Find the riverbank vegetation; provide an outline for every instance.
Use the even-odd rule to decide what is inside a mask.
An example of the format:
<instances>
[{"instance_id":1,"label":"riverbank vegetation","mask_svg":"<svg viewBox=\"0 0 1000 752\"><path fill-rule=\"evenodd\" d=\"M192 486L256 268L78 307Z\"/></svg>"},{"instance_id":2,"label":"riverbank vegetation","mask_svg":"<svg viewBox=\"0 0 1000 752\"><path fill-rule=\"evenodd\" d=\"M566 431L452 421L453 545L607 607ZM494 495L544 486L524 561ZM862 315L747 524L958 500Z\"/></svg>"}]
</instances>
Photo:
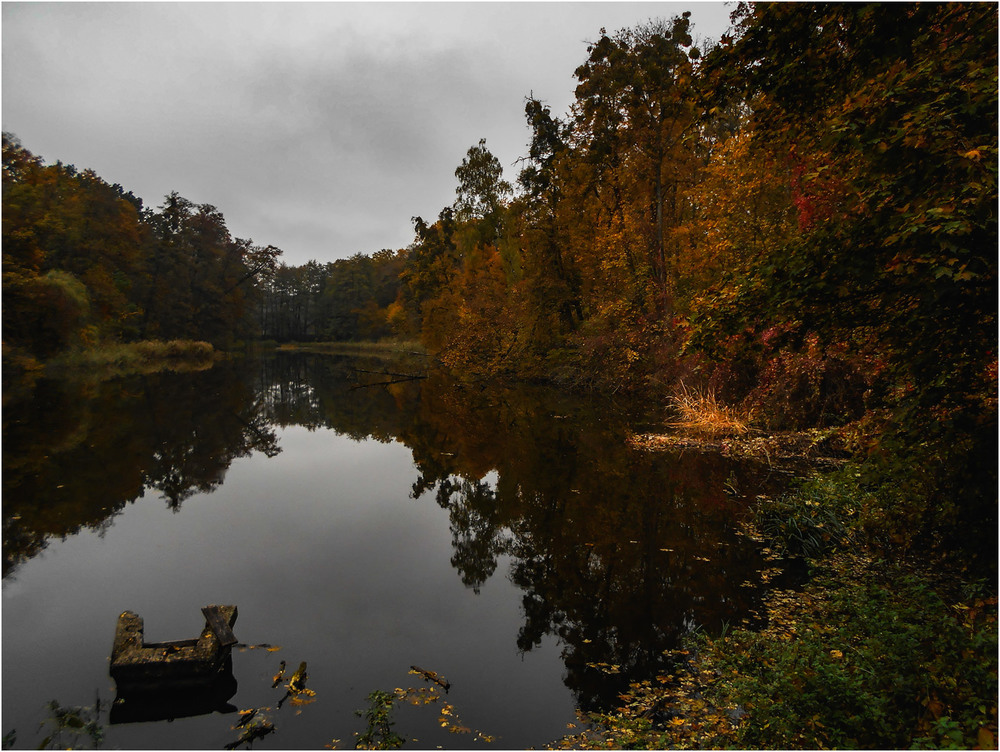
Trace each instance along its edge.
<instances>
[{"instance_id":1,"label":"riverbank vegetation","mask_svg":"<svg viewBox=\"0 0 1000 752\"><path fill-rule=\"evenodd\" d=\"M754 630L741 626L718 636L701 636L686 650L677 651L676 671L633 684L614 711L589 718L590 728L551 745L555 748L742 749L995 749L997 673L996 597L984 595L992 586L975 582L961 586L907 563L891 563L846 550L815 565L810 582L800 591L774 590L767 599L767 626Z\"/></svg>"},{"instance_id":2,"label":"riverbank vegetation","mask_svg":"<svg viewBox=\"0 0 1000 752\"><path fill-rule=\"evenodd\" d=\"M29 368L55 360L76 365L135 362L163 357L175 360L190 355L196 360L204 359L203 345L179 345L175 341L206 342L221 350L256 334L251 317L258 288L254 281L271 272L281 251L230 236L221 211L208 204L196 205L176 193L169 194L156 212L120 185L109 185L92 171L58 163L46 165L10 134L3 135L3 369Z\"/></svg>"},{"instance_id":3,"label":"riverbank vegetation","mask_svg":"<svg viewBox=\"0 0 1000 752\"><path fill-rule=\"evenodd\" d=\"M210 343L203 341L179 340L146 340L130 343L120 343L83 349L61 354L48 361L44 372L51 376L60 376L82 371L92 372L97 371L110 376L134 373L148 373L163 370L195 370L211 367L220 354Z\"/></svg>"},{"instance_id":4,"label":"riverbank vegetation","mask_svg":"<svg viewBox=\"0 0 1000 752\"><path fill-rule=\"evenodd\" d=\"M362 355L384 355L388 357L400 355L416 355L426 357L430 355L419 340L404 340L389 338L376 341L346 341L294 342L277 345L276 349L285 351L294 350Z\"/></svg>"},{"instance_id":5,"label":"riverbank vegetation","mask_svg":"<svg viewBox=\"0 0 1000 752\"><path fill-rule=\"evenodd\" d=\"M995 745L997 426L997 11L990 4L739 4L733 34L703 48L696 47L687 15L596 36L576 72L576 101L563 117L532 96L524 104L530 139L514 186L481 140L456 169L456 201L430 220L413 217L414 242L407 248L294 267L278 263L279 250L230 237L220 211L170 194L156 213L119 186L61 163L46 166L11 137L4 136L3 213L4 365L48 360L73 348L153 338L201 338L218 347L253 336L283 342L415 339L439 362L467 379L521 378L607 392L633 392L679 408L678 429L745 438L791 432L834 446L843 468L786 499L761 503L760 531L813 562L816 578L801 594L772 596L772 624L762 632L738 631L702 642L697 672L715 671L712 706L733 705L718 743L739 746ZM622 716L659 733L691 726ZM938 582L918 561L943 567L955 580ZM891 634L875 626L878 617L894 625Z\"/></svg>"},{"instance_id":6,"label":"riverbank vegetation","mask_svg":"<svg viewBox=\"0 0 1000 752\"><path fill-rule=\"evenodd\" d=\"M854 470L850 468L810 481L780 499L759 499L755 520L745 531L767 545L774 563L788 556L805 557L810 565L810 580L800 589L773 589L766 598L763 625L743 623L716 635L690 635L685 649L676 651L676 671L633 684L616 710L591 717L586 731L560 739L555 748L913 749L989 749L997 747L997 603L995 583L988 574L966 567L932 568L923 557L880 553L861 524L861 509L870 501Z\"/></svg>"}]
</instances>

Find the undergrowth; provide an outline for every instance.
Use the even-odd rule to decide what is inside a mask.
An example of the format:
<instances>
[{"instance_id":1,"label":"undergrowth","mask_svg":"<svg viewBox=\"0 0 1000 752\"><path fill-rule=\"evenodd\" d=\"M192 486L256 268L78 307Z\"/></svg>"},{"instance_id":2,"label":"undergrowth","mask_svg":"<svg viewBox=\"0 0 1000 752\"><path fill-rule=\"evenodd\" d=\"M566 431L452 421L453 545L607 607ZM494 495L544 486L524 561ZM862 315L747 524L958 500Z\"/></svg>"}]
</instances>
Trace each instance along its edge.
<instances>
[{"instance_id":1,"label":"undergrowth","mask_svg":"<svg viewBox=\"0 0 1000 752\"><path fill-rule=\"evenodd\" d=\"M758 504L751 533L787 555L805 556L813 577L800 591L776 590L766 595L767 621L763 629L739 628L717 636L693 635L674 672L633 684L616 710L587 718L592 728L554 744L563 748L744 748L748 749L855 748L997 748L997 602L995 582L983 574L958 577L867 552L866 507L878 507L883 488L865 488L859 470L851 467L805 482L798 490Z\"/></svg>"},{"instance_id":2,"label":"undergrowth","mask_svg":"<svg viewBox=\"0 0 1000 752\"><path fill-rule=\"evenodd\" d=\"M785 554L816 558L832 548L853 539L861 505L867 494L858 483L857 471L851 467L806 481L800 488L773 499L761 495L753 513L753 529L773 547Z\"/></svg>"},{"instance_id":3,"label":"undergrowth","mask_svg":"<svg viewBox=\"0 0 1000 752\"><path fill-rule=\"evenodd\" d=\"M737 630L723 637L703 640L703 662L716 670L721 678L707 690L711 701L743 709L746 717L733 730L734 745L752 748L959 748L996 747L997 717L997 599L967 594L952 603L944 599L933 576L852 552L840 552L821 562L803 593L774 592L768 600L769 625L761 631Z\"/></svg>"}]
</instances>

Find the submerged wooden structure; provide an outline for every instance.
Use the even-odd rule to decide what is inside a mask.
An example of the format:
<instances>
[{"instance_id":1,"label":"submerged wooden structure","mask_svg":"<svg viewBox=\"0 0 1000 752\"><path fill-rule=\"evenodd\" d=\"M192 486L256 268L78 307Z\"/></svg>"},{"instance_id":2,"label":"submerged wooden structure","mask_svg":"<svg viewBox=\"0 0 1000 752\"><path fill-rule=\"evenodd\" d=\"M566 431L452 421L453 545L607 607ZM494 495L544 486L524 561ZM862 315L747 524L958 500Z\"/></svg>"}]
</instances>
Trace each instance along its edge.
<instances>
[{"instance_id":1,"label":"submerged wooden structure","mask_svg":"<svg viewBox=\"0 0 1000 752\"><path fill-rule=\"evenodd\" d=\"M125 611L119 616L111 656L110 674L116 683L119 695L140 692L160 692L181 689L203 688L216 682L227 673L231 674L231 648L238 642L231 629L238 616L236 605L211 605L201 608L207 622L198 638L167 642L145 643L143 619L132 611Z\"/></svg>"}]
</instances>

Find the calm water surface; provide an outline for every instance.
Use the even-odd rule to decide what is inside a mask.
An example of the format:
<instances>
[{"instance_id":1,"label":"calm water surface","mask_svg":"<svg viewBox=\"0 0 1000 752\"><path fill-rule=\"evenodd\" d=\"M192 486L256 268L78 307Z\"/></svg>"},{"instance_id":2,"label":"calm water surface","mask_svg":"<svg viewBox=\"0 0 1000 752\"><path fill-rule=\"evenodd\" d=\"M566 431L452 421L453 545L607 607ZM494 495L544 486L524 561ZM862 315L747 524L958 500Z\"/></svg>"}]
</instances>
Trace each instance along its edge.
<instances>
[{"instance_id":1,"label":"calm water surface","mask_svg":"<svg viewBox=\"0 0 1000 752\"><path fill-rule=\"evenodd\" d=\"M641 413L540 388L490 389L453 383L440 374L408 382L374 371L421 372L426 365L301 354L225 363L205 372L125 378L95 385L41 380L32 392L4 397L3 523L4 527L2 734L15 732L17 748L35 748L43 740L50 699L64 706L102 706L98 717L107 748L220 748L237 740L235 709L261 708L277 731L254 744L256 749L353 748L370 691L430 686L408 670L413 664L447 677L450 692L425 707L396 704L394 729L413 748L524 748L552 742L577 721L573 711L609 708L629 681L666 667L664 652L692 628L715 630L746 617L759 602L761 551L735 530L747 496L776 481L709 454L651 454L630 450L624 438ZM204 622L200 608L211 603L238 605L232 676L222 697L201 708L135 705L107 713L116 691L107 669L117 615L127 608L143 616L148 641L196 637ZM281 660L292 670L307 661L311 702L278 706L285 689L271 685ZM453 707L450 728L438 722L445 701Z\"/></svg>"}]
</instances>

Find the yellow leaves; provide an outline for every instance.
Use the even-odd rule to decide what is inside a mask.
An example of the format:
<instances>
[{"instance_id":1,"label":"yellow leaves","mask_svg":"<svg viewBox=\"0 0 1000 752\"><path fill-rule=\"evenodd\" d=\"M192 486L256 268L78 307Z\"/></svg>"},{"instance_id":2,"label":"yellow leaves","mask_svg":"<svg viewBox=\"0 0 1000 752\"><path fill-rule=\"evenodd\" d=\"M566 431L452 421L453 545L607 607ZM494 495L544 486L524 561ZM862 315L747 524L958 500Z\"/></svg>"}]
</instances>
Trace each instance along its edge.
<instances>
[{"instance_id":1,"label":"yellow leaves","mask_svg":"<svg viewBox=\"0 0 1000 752\"><path fill-rule=\"evenodd\" d=\"M922 704L926 706L934 718L936 720L940 719L946 710L945 705L936 697L931 696L925 699Z\"/></svg>"},{"instance_id":2,"label":"yellow leaves","mask_svg":"<svg viewBox=\"0 0 1000 752\"><path fill-rule=\"evenodd\" d=\"M279 671L274 675L273 679L272 688L276 688L281 681L283 679L286 667L286 663L283 659L279 665Z\"/></svg>"},{"instance_id":3,"label":"yellow leaves","mask_svg":"<svg viewBox=\"0 0 1000 752\"><path fill-rule=\"evenodd\" d=\"M305 683L307 679L307 664L304 660L292 675L286 687L290 693L297 693L305 690Z\"/></svg>"},{"instance_id":4,"label":"yellow leaves","mask_svg":"<svg viewBox=\"0 0 1000 752\"><path fill-rule=\"evenodd\" d=\"M441 686L447 691L450 685L446 678L433 671L423 669L417 666L411 666L409 673L422 676L427 680L435 683Z\"/></svg>"},{"instance_id":5,"label":"yellow leaves","mask_svg":"<svg viewBox=\"0 0 1000 752\"><path fill-rule=\"evenodd\" d=\"M834 649L830 651L830 656L836 660L839 660L843 658L843 652L839 650Z\"/></svg>"},{"instance_id":6,"label":"yellow leaves","mask_svg":"<svg viewBox=\"0 0 1000 752\"><path fill-rule=\"evenodd\" d=\"M233 730L245 727L259 712L261 708L249 708L249 709L237 711L241 719L236 724L232 726Z\"/></svg>"},{"instance_id":7,"label":"yellow leaves","mask_svg":"<svg viewBox=\"0 0 1000 752\"><path fill-rule=\"evenodd\" d=\"M289 701L290 705L300 707L311 703L315 701L315 692L310 689L303 689L292 696Z\"/></svg>"},{"instance_id":8,"label":"yellow leaves","mask_svg":"<svg viewBox=\"0 0 1000 752\"><path fill-rule=\"evenodd\" d=\"M458 734L474 734L477 739L488 743L494 741L494 737L485 735L462 724L457 712L452 704L442 701L443 697L435 686L416 688L412 687L404 688L396 688L392 691L396 701L403 701L415 706L424 706L441 701L437 722L440 728L447 729L449 733ZM409 673L426 677L428 673L440 678L438 674L413 667Z\"/></svg>"},{"instance_id":9,"label":"yellow leaves","mask_svg":"<svg viewBox=\"0 0 1000 752\"><path fill-rule=\"evenodd\" d=\"M620 673L621 667L617 664L612 664L601 662L587 662L586 667L595 668L606 674L616 674Z\"/></svg>"},{"instance_id":10,"label":"yellow leaves","mask_svg":"<svg viewBox=\"0 0 1000 752\"><path fill-rule=\"evenodd\" d=\"M979 729L977 735L977 741L980 749L997 749L997 742L991 730L984 726Z\"/></svg>"},{"instance_id":11,"label":"yellow leaves","mask_svg":"<svg viewBox=\"0 0 1000 752\"><path fill-rule=\"evenodd\" d=\"M398 700L404 701L413 706L422 706L438 701L440 697L435 687L421 687L419 688L395 689L394 693Z\"/></svg>"},{"instance_id":12,"label":"yellow leaves","mask_svg":"<svg viewBox=\"0 0 1000 752\"><path fill-rule=\"evenodd\" d=\"M977 147L964 153L958 152L960 156L966 159L969 159L976 162L980 161L982 158L981 152Z\"/></svg>"}]
</instances>

